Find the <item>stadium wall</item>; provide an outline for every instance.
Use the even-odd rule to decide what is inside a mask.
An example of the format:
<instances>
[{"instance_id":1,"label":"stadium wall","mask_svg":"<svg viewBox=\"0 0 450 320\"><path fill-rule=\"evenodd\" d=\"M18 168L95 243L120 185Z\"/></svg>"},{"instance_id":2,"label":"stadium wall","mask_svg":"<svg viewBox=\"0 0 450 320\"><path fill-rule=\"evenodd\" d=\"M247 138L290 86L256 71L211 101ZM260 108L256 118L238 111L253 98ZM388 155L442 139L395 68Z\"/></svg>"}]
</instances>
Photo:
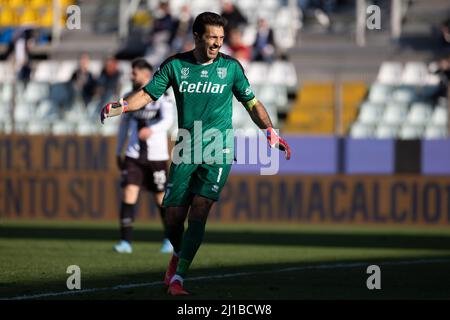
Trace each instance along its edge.
<instances>
[{"instance_id":1,"label":"stadium wall","mask_svg":"<svg viewBox=\"0 0 450 320\"><path fill-rule=\"evenodd\" d=\"M329 137L287 137L294 151L293 158L288 162L279 158L279 174L274 176L260 175L258 165L234 165L233 171L219 201L211 213L211 222L284 222L346 224L450 225L450 140L420 141L413 142L404 150L414 150L419 155L409 157L415 164L419 158L421 172L401 174L395 173L399 162L408 160L407 155L398 156L398 142L387 140L364 141ZM117 220L120 192L120 175L115 163L115 137L0 136L0 219L100 220ZM138 208L138 220L158 220L159 216L151 195L142 193Z\"/></svg>"}]
</instances>

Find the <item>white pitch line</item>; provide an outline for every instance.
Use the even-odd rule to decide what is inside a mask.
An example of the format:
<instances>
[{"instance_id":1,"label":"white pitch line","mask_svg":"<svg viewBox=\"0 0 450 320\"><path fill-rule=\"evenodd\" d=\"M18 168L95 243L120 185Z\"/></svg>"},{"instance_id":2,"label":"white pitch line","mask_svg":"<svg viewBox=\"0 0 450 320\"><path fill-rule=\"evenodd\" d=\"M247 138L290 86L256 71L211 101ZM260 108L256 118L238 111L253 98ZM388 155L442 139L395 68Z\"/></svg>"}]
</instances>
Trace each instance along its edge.
<instances>
[{"instance_id":1,"label":"white pitch line","mask_svg":"<svg viewBox=\"0 0 450 320\"><path fill-rule=\"evenodd\" d=\"M186 279L185 281L195 281L219 279L243 276L250 276L262 274L266 274L296 271L330 269L351 268L367 266L373 264L388 266L393 265L429 264L436 263L449 263L450 259L422 259L418 260L389 261L381 262L367 262L345 263L327 264L293 267L256 272L245 272L203 276L194 277ZM0 300L19 300L36 299L49 297L73 295L87 293L103 291L107 291L133 288L158 286L163 285L163 281L154 281L145 283L125 284L108 287L86 289L67 291L42 293L38 294L18 296L7 298L0 298Z\"/></svg>"}]
</instances>

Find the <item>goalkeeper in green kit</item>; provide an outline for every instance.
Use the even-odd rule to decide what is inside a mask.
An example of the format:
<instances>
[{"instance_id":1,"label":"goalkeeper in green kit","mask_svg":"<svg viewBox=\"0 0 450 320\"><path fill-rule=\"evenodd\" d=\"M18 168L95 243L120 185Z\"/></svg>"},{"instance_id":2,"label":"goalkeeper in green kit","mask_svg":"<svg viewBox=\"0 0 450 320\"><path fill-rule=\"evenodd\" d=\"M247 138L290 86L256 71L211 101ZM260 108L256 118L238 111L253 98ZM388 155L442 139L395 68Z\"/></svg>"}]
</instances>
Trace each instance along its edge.
<instances>
[{"instance_id":1,"label":"goalkeeper in green kit","mask_svg":"<svg viewBox=\"0 0 450 320\"><path fill-rule=\"evenodd\" d=\"M194 50L174 55L163 62L151 81L147 85L124 100L107 104L100 113L102 124L105 118L140 109L152 101L156 101L169 87L173 88L176 100L179 132L174 150L181 146L182 161L176 161L173 155L168 184L162 205L166 208L167 232L174 249L164 280L168 288L168 293L176 296L190 294L183 288L183 280L193 259L203 240L207 218L213 203L217 201L230 171L234 153L233 138L229 133L232 128L232 99L233 95L242 103L257 126L265 131L270 146L284 151L286 159L290 159L290 147L274 130L269 116L262 103L257 100L239 62L235 59L219 52L224 40L224 19L215 13L205 12L195 18L193 26L195 45ZM215 162L203 155L201 150L215 150ZM224 138L207 138L207 132L220 132ZM188 217L188 227L184 230L185 218Z\"/></svg>"}]
</instances>

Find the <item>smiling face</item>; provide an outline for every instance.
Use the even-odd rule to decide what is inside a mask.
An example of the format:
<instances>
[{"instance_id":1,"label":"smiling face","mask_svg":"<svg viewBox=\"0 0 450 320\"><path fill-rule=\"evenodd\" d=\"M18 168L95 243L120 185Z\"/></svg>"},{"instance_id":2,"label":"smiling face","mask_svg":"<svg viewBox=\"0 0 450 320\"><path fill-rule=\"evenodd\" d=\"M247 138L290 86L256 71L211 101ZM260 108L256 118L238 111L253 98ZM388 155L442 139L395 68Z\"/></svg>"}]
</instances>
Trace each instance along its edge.
<instances>
[{"instance_id":1,"label":"smiling face","mask_svg":"<svg viewBox=\"0 0 450 320\"><path fill-rule=\"evenodd\" d=\"M223 44L224 36L224 28L221 26L209 25L205 25L205 32L201 35L194 33L195 44L195 48L196 56L202 60L198 62L204 63L208 63L213 61L217 56Z\"/></svg>"}]
</instances>

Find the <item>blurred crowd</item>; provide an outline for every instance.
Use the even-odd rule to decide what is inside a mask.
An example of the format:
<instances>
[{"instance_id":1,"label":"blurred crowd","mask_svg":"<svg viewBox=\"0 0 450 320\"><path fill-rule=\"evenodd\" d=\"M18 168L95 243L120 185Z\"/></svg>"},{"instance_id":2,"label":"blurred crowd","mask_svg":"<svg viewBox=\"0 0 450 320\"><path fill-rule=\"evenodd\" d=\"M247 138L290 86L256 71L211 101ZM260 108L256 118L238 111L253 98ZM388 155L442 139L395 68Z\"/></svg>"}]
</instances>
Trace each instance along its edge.
<instances>
[{"instance_id":1,"label":"blurred crowd","mask_svg":"<svg viewBox=\"0 0 450 320\"><path fill-rule=\"evenodd\" d=\"M90 58L87 53L83 53L80 57L77 69L74 71L68 84L69 94L68 99L72 102L79 97L86 107L95 97L99 99L99 108L108 102L113 97L118 97L120 93L120 81L121 73L118 67L118 60L113 57L109 57L104 61L104 65L100 74L97 78L93 75L89 69Z\"/></svg>"},{"instance_id":2,"label":"blurred crowd","mask_svg":"<svg viewBox=\"0 0 450 320\"><path fill-rule=\"evenodd\" d=\"M440 80L439 87L438 91L435 98L444 97L448 97L449 88L450 82L450 54L441 58L436 61L431 62L428 66L429 71L433 73L438 75Z\"/></svg>"},{"instance_id":3,"label":"blurred crowd","mask_svg":"<svg viewBox=\"0 0 450 320\"><path fill-rule=\"evenodd\" d=\"M252 61L263 61L270 62L274 60L278 53L274 37L274 31L266 19L260 18L257 25L256 36L253 44L246 44L243 40L243 32L249 24L247 16L232 2L226 0L222 2L221 14L227 21L225 42L222 48L222 52L236 57L241 63L246 63ZM169 47L169 51L163 57L179 52L191 50L194 46L192 32L192 26L194 18L187 3L181 7L181 11L177 16L173 15L168 1L161 1L157 12L153 13L152 21L149 30L141 44L145 51L144 55L148 57L155 53L161 45Z\"/></svg>"}]
</instances>

